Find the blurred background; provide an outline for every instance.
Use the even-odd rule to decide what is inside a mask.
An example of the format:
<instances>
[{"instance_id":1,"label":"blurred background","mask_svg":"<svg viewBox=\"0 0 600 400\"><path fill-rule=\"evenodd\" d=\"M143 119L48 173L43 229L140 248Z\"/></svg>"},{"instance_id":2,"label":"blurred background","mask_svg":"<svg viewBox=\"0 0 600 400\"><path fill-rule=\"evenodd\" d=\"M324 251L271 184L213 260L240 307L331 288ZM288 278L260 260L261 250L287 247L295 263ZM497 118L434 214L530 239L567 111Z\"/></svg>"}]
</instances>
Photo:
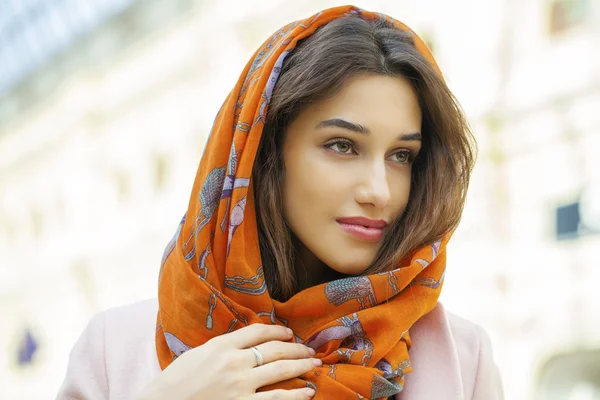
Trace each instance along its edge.
<instances>
[{"instance_id":1,"label":"blurred background","mask_svg":"<svg viewBox=\"0 0 600 400\"><path fill-rule=\"evenodd\" d=\"M94 312L155 296L160 257L187 206L192 182L213 118L253 52L272 32L289 22L345 2L310 0L243 1L155 0L1 0L0 9L0 399L53 399L64 377L70 349ZM408 24L429 43L450 85L469 117L481 148L462 224L449 247L448 274L441 300L448 309L483 326L490 335L503 379L507 400L540 399L600 400L600 83L600 0L390 0L386 1L355 1L355 5L390 15Z\"/></svg>"}]
</instances>

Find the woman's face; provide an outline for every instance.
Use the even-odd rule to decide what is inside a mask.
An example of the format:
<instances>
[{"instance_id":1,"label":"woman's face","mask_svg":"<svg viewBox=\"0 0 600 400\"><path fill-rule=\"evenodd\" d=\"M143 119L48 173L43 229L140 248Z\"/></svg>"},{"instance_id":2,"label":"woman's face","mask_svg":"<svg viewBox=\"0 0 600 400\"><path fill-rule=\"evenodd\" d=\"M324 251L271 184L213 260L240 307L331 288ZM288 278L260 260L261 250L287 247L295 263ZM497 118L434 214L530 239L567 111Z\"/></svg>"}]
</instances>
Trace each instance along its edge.
<instances>
[{"instance_id":1,"label":"woman's face","mask_svg":"<svg viewBox=\"0 0 600 400\"><path fill-rule=\"evenodd\" d=\"M421 148L421 124L422 116L416 92L406 78L374 75L363 75L351 79L336 96L326 101L314 103L303 110L287 129L283 149L286 174L283 191L284 216L292 231L301 243L299 251L303 262L309 263L316 258L337 272L345 274L358 274L365 270L374 259L384 236L407 206L411 184L412 161Z\"/></svg>"}]
</instances>

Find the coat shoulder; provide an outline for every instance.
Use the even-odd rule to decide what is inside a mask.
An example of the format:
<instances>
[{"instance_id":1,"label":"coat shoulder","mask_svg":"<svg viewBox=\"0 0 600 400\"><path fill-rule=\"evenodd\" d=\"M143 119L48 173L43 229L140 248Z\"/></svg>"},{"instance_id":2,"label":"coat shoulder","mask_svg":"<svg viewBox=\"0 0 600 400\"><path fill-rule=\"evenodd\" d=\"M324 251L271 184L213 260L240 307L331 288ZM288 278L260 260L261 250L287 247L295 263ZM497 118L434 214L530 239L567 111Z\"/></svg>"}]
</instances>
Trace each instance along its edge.
<instances>
[{"instance_id":1,"label":"coat shoulder","mask_svg":"<svg viewBox=\"0 0 600 400\"><path fill-rule=\"evenodd\" d=\"M409 352L413 369L406 377L405 391L397 396L397 400L424 400L432 398L441 398L457 400L499 400L503 398L502 388L498 369L493 359L491 344L487 333L478 325L446 310L439 302L436 307L417 321L410 330L412 345Z\"/></svg>"},{"instance_id":2,"label":"coat shoulder","mask_svg":"<svg viewBox=\"0 0 600 400\"><path fill-rule=\"evenodd\" d=\"M110 309L96 314L91 320L72 349L66 375L58 394L57 399L83 398L93 400L132 398L159 373L160 369L154 348L158 304L156 298L124 306Z\"/></svg>"},{"instance_id":3,"label":"coat shoulder","mask_svg":"<svg viewBox=\"0 0 600 400\"><path fill-rule=\"evenodd\" d=\"M479 399L503 399L503 389L499 369L494 359L492 345L489 335L483 327L467 319L448 311L440 303L440 307L445 315L455 346L462 374L463 386L466 398Z\"/></svg>"}]
</instances>

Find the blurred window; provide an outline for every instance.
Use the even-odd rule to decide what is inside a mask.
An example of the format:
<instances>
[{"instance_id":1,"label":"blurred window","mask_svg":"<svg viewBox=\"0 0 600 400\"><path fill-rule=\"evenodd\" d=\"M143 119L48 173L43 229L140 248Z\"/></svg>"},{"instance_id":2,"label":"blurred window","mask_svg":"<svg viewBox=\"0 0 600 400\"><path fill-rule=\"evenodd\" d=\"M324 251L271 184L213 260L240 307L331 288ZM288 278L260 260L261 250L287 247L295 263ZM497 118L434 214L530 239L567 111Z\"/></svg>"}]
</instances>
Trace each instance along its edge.
<instances>
[{"instance_id":1,"label":"blurred window","mask_svg":"<svg viewBox=\"0 0 600 400\"><path fill-rule=\"evenodd\" d=\"M550 0L549 5L550 9L549 16L549 29L551 34L559 34L565 31L578 26L584 23L590 15L590 0Z\"/></svg>"},{"instance_id":2,"label":"blurred window","mask_svg":"<svg viewBox=\"0 0 600 400\"><path fill-rule=\"evenodd\" d=\"M44 63L55 56L59 55L67 45L82 37L105 20L131 4L132 0L6 0L0 3L0 62L3 67L3 71L0 75L0 95L18 84Z\"/></svg>"},{"instance_id":3,"label":"blurred window","mask_svg":"<svg viewBox=\"0 0 600 400\"><path fill-rule=\"evenodd\" d=\"M579 207L579 202L559 206L556 210L556 238L559 240L563 239L574 238L579 235L580 218Z\"/></svg>"}]
</instances>

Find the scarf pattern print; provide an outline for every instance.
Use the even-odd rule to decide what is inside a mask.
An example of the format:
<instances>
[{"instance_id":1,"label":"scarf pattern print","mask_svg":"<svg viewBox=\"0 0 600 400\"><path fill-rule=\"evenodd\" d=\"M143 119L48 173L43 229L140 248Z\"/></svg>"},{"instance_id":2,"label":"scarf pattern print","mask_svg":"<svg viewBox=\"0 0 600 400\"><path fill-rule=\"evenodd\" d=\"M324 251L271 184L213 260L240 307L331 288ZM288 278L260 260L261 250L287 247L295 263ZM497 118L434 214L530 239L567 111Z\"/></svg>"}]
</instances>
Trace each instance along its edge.
<instances>
[{"instance_id":1,"label":"scarf pattern print","mask_svg":"<svg viewBox=\"0 0 600 400\"><path fill-rule=\"evenodd\" d=\"M196 174L187 210L164 252L160 266L156 339L156 349L161 369L165 368L180 355L212 338L254 323L285 325L294 331L294 340L312 347L324 365L303 376L260 389L313 387L316 391L315 399L380 399L402 392L405 375L412 370L409 354L411 343L409 330L416 321L435 307L444 281L447 236L414 252L404 265L391 266L389 272L342 279L302 290L286 302L278 302L269 296L260 256L251 173L270 100L285 58L298 42L310 35L320 26L340 17L384 19L398 29L411 32L407 26L387 16L350 6L343 6L322 11L307 19L293 22L274 33L256 52L218 112ZM430 52L420 38L413 33L416 48L439 70Z\"/></svg>"}]
</instances>

